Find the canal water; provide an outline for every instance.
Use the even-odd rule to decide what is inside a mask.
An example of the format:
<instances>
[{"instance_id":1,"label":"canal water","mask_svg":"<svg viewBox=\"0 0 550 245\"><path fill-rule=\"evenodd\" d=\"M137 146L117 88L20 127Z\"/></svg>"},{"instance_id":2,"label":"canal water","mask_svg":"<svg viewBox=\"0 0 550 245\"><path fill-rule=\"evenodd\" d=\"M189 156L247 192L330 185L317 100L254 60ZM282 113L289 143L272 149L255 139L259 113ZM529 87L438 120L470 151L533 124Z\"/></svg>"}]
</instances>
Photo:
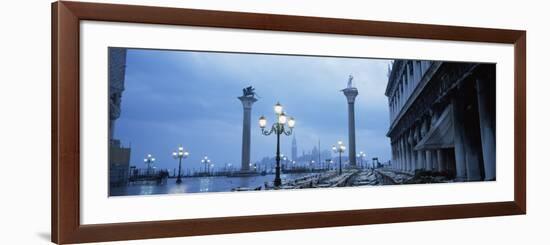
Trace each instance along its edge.
<instances>
[{"instance_id":1,"label":"canal water","mask_svg":"<svg viewBox=\"0 0 550 245\"><path fill-rule=\"evenodd\" d=\"M128 185L117 187L112 187L110 191L111 196L145 195L164 194L190 193L213 192L226 192L230 191L234 188L242 187L255 188L261 186L264 190L264 183L267 182L271 183L274 179L274 174L270 174L263 176L231 177L220 176L202 177L190 177L182 178L182 183L178 185L175 178L169 178L166 182L161 184L151 183L128 184ZM301 173L297 174L282 174L281 177L283 180L288 179L295 179L306 175L309 173Z\"/></svg>"}]
</instances>

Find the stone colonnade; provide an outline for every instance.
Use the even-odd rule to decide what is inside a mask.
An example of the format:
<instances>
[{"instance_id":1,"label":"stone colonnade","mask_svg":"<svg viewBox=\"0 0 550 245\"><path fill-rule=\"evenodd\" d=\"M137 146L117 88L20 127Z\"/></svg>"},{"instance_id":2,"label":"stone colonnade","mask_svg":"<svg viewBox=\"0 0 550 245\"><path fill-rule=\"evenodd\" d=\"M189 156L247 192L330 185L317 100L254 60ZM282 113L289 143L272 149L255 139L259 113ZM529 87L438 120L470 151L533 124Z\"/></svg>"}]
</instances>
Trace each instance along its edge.
<instances>
[{"instance_id":1,"label":"stone colonnade","mask_svg":"<svg viewBox=\"0 0 550 245\"><path fill-rule=\"evenodd\" d=\"M483 76L472 76L460 87L450 94L444 105L438 105L442 109L432 108L430 115L422 115L408 128L396 136L392 136L391 150L392 149L393 168L398 171L413 173L418 170L441 172L454 176L456 181L467 181L492 180L496 179L495 109L494 78L490 79ZM452 122L452 127L447 134L453 134L451 144L432 145L417 147L421 141L430 131L435 125L444 110L450 111L448 116Z\"/></svg>"}]
</instances>

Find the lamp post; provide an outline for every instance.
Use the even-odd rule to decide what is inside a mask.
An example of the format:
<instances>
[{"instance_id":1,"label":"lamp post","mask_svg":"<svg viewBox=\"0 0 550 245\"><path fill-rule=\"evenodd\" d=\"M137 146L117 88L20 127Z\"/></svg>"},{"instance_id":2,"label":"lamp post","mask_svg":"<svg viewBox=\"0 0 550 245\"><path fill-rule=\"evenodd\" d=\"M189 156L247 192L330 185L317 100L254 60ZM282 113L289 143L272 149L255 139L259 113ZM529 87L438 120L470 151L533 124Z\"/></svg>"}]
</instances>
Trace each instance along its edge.
<instances>
[{"instance_id":1,"label":"lamp post","mask_svg":"<svg viewBox=\"0 0 550 245\"><path fill-rule=\"evenodd\" d=\"M332 162L332 160L330 159L325 159L325 170L328 170L326 171L330 170L330 165Z\"/></svg>"},{"instance_id":2,"label":"lamp post","mask_svg":"<svg viewBox=\"0 0 550 245\"><path fill-rule=\"evenodd\" d=\"M357 157L359 158L360 164L360 168L363 168L363 158L367 156L366 155L364 152L360 151L358 155L357 153Z\"/></svg>"},{"instance_id":3,"label":"lamp post","mask_svg":"<svg viewBox=\"0 0 550 245\"><path fill-rule=\"evenodd\" d=\"M151 174L150 173L150 169L151 165L152 164L155 162L155 158L150 154L147 154L146 158L144 158L144 162L147 166L147 175Z\"/></svg>"},{"instance_id":4,"label":"lamp post","mask_svg":"<svg viewBox=\"0 0 550 245\"><path fill-rule=\"evenodd\" d=\"M273 134L275 134L277 139L276 150L276 163L274 185L275 187L279 187L282 182L280 176L281 169L280 168L280 162L281 158L280 151L280 135L283 134L287 136L291 135L295 125L295 121L293 117L286 118L288 116L284 113L282 105L278 101L274 108L275 114L277 119L275 123L271 127L268 131L266 128L267 123L267 119L262 115L259 119L259 125L261 129L262 134L266 136ZM285 128L285 124L288 128L288 130Z\"/></svg>"},{"instance_id":5,"label":"lamp post","mask_svg":"<svg viewBox=\"0 0 550 245\"><path fill-rule=\"evenodd\" d=\"M209 174L209 167L211 160L207 158L209 157L207 156L205 156L201 161L202 164L205 164L205 171L208 176Z\"/></svg>"},{"instance_id":6,"label":"lamp post","mask_svg":"<svg viewBox=\"0 0 550 245\"><path fill-rule=\"evenodd\" d=\"M343 152L345 151L346 147L344 146L342 141L338 141L338 144L332 146L332 149L334 152L339 154L339 175L343 174L342 173L342 157L341 157Z\"/></svg>"},{"instance_id":7,"label":"lamp post","mask_svg":"<svg viewBox=\"0 0 550 245\"><path fill-rule=\"evenodd\" d=\"M176 183L179 184L182 182L181 177L181 161L189 156L189 152L185 151L183 147L181 146L179 146L177 150L172 153L172 155L174 159L178 159L178 175Z\"/></svg>"}]
</instances>

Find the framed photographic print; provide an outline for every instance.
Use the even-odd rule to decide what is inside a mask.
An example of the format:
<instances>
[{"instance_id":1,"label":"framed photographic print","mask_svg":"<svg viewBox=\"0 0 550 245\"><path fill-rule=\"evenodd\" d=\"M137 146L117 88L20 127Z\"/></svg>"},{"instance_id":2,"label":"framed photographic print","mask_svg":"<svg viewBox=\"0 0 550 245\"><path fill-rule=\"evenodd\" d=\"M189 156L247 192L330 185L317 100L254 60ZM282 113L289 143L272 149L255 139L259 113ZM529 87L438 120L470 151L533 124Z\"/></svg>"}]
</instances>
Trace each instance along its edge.
<instances>
[{"instance_id":1,"label":"framed photographic print","mask_svg":"<svg viewBox=\"0 0 550 245\"><path fill-rule=\"evenodd\" d=\"M52 240L58 244L339 226L522 214L526 212L525 185L525 31L263 14L61 1L52 4Z\"/></svg>"}]
</instances>

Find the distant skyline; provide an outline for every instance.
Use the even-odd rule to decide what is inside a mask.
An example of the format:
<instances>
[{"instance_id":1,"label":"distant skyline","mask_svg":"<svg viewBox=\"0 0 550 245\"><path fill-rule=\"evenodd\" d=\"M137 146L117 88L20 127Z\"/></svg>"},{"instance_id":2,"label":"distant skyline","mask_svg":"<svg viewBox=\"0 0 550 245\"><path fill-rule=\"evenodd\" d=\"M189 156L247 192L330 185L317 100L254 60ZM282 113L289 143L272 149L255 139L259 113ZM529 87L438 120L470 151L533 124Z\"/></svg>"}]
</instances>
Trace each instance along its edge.
<instances>
[{"instance_id":1,"label":"distant skyline","mask_svg":"<svg viewBox=\"0 0 550 245\"><path fill-rule=\"evenodd\" d=\"M218 168L230 163L236 167L241 166L242 106L237 97L242 95L242 87L254 86L259 97L252 110L252 133L251 162L261 161L263 157L275 156L275 136L262 136L256 120L262 115L266 115L270 126L274 120L273 105L278 101L284 106L286 113L296 119L295 135L298 147L298 157L304 151L308 152L321 141L321 150L327 150L340 139L347 144L347 101L340 90L346 87L349 75L354 75L353 85L358 88L359 94L355 103L356 133L357 152L365 151L368 159L376 156L382 161L390 160L391 153L390 141L385 135L389 126L388 102L384 94L387 82L388 65L391 60L357 58L348 58L205 52L127 49L125 89L122 95L121 116L116 122L114 137L127 146L131 143L132 150L130 164L141 168L145 167L143 160L146 154L151 154L157 159L156 167L172 169L177 167L177 162L171 158L171 152L181 144L191 155L183 161L182 169L204 167L199 162L206 154ZM281 150L287 157L291 155L292 137L282 137Z\"/></svg>"}]
</instances>

